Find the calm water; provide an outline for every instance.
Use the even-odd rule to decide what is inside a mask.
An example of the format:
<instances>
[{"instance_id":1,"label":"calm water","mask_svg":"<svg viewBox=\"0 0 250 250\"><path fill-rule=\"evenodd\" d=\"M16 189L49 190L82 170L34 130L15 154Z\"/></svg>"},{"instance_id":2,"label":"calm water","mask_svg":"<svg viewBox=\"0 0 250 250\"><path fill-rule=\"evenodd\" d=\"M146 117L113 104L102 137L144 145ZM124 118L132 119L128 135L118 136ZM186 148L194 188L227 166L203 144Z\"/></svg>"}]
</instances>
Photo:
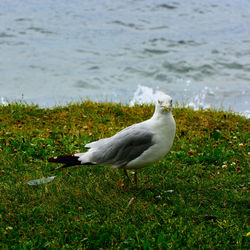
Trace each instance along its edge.
<instances>
[{"instance_id":1,"label":"calm water","mask_svg":"<svg viewBox=\"0 0 250 250\"><path fill-rule=\"evenodd\" d=\"M110 101L127 103L137 101L146 101L161 91L170 94L177 102L189 104L197 108L199 106L207 107L211 105L242 112L249 116L250 86L250 0L208 0L204 1L196 0L183 1L179 0L170 1L142 0L134 1L115 0L98 1L90 0L45 0L41 1L33 0L0 0L0 102L5 103L9 101L22 99L28 102L37 103L42 106L52 106L82 99L90 99L100 101Z\"/></svg>"}]
</instances>

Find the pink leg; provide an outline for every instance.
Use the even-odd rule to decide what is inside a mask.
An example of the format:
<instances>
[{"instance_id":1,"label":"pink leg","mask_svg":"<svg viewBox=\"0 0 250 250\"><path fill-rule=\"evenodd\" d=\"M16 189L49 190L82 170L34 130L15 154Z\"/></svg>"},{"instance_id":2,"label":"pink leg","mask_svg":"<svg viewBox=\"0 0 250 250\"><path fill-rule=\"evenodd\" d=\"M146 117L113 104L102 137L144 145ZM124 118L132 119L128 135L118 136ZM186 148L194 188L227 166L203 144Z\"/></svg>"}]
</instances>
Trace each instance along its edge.
<instances>
[{"instance_id":1,"label":"pink leg","mask_svg":"<svg viewBox=\"0 0 250 250\"><path fill-rule=\"evenodd\" d=\"M124 168L123 170L125 175L126 175L130 183L131 183L131 180L128 174L126 169Z\"/></svg>"},{"instance_id":2,"label":"pink leg","mask_svg":"<svg viewBox=\"0 0 250 250\"><path fill-rule=\"evenodd\" d=\"M136 187L138 187L137 178L137 171L135 171L134 176L134 181L136 185Z\"/></svg>"}]
</instances>

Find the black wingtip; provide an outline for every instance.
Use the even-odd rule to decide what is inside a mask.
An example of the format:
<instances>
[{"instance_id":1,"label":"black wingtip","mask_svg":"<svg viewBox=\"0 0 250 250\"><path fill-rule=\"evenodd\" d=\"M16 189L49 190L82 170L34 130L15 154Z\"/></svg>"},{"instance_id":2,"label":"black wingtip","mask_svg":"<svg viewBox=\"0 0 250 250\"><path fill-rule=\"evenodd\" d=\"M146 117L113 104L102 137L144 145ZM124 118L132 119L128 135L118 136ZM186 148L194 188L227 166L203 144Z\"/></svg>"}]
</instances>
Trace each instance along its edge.
<instances>
[{"instance_id":1,"label":"black wingtip","mask_svg":"<svg viewBox=\"0 0 250 250\"><path fill-rule=\"evenodd\" d=\"M60 155L62 156L58 156L53 158L50 158L49 157L48 162L55 163L62 163L66 165L66 166L70 166L79 165L82 163L79 161L79 157L74 155Z\"/></svg>"}]
</instances>

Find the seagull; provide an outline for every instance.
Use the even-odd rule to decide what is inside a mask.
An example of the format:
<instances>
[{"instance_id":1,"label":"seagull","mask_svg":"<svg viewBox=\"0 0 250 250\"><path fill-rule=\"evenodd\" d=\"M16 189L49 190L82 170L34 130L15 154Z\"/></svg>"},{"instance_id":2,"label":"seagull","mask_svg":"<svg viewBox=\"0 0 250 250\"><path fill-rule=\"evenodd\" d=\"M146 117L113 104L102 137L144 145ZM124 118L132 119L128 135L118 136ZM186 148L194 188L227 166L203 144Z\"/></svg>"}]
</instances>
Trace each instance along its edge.
<instances>
[{"instance_id":1,"label":"seagull","mask_svg":"<svg viewBox=\"0 0 250 250\"><path fill-rule=\"evenodd\" d=\"M157 98L155 107L155 111L152 117L148 120L129 126L111 137L102 139L86 144L85 146L89 150L86 152L59 156L49 159L48 162L55 163L61 163L64 165L55 169L65 168L76 165L98 165L109 166L112 168L118 168L122 169L130 182L131 182L130 178L126 170L134 170L134 181L137 187L137 170L149 166L163 158L168 152L173 144L176 129L176 125L172 113L172 98L169 96L164 94Z\"/></svg>"}]
</instances>

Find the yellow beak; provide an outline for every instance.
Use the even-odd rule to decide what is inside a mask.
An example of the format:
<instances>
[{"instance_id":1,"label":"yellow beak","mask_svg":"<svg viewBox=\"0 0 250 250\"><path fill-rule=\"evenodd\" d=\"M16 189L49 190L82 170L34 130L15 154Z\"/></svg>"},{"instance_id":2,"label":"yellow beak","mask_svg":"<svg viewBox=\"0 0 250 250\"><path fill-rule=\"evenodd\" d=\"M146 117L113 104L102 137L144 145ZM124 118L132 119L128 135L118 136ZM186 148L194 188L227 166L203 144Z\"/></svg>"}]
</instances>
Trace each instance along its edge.
<instances>
[{"instance_id":1,"label":"yellow beak","mask_svg":"<svg viewBox=\"0 0 250 250\"><path fill-rule=\"evenodd\" d=\"M162 107L166 110L170 109L169 108L169 105L167 104Z\"/></svg>"}]
</instances>

